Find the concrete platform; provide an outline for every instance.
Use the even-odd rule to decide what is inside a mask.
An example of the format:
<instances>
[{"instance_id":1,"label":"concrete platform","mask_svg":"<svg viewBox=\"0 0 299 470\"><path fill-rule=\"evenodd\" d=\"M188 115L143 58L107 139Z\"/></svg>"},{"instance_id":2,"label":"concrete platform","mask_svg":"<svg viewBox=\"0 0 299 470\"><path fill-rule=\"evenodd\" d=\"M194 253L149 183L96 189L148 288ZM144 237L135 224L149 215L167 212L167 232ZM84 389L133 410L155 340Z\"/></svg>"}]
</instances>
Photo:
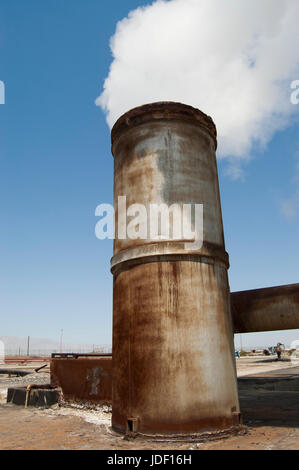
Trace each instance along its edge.
<instances>
[{"instance_id":1,"label":"concrete platform","mask_svg":"<svg viewBox=\"0 0 299 470\"><path fill-rule=\"evenodd\" d=\"M251 376L238 378L239 397L244 424L260 424L267 425L292 426L299 427L299 367L271 371Z\"/></svg>"},{"instance_id":2,"label":"concrete platform","mask_svg":"<svg viewBox=\"0 0 299 470\"><path fill-rule=\"evenodd\" d=\"M30 390L28 394L28 399L27 406L38 407L43 407L47 408L57 403L60 396L60 392L58 390L50 388L35 388ZM8 388L7 395L7 403L12 403L21 406L25 406L26 402L27 391L26 387L14 387Z\"/></svg>"}]
</instances>

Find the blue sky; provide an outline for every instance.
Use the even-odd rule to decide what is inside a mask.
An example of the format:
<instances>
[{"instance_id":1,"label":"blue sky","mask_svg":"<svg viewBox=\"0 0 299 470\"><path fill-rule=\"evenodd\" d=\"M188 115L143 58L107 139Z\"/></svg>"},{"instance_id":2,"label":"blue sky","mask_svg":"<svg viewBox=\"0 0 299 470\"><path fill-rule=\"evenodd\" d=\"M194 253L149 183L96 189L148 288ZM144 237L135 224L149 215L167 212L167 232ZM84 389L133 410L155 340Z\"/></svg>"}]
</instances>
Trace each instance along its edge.
<instances>
[{"instance_id":1,"label":"blue sky","mask_svg":"<svg viewBox=\"0 0 299 470\"><path fill-rule=\"evenodd\" d=\"M65 342L111 343L112 307L112 277L109 266L112 250L111 241L99 241L94 234L96 219L94 212L98 203L112 203L113 179L113 161L110 151L110 132L103 113L94 103L101 90L111 62L109 39L115 31L116 22L126 16L129 11L147 2L123 0L50 0L44 1L2 0L0 7L0 78L6 85L6 104L0 106L0 201L1 207L0 262L1 335L58 338L63 327ZM265 150L254 148L249 161L243 165L243 176L235 181L228 175L229 159L219 160L219 174L226 244L231 264L229 274L232 291L299 282L298 270L299 260L298 241L299 237L298 178L298 123L294 122L285 130L277 133ZM268 338L275 342L288 337L288 333L274 334ZM290 217L282 211L282 204L290 202L292 206ZM289 333L293 339L299 339L299 331Z\"/></svg>"}]
</instances>

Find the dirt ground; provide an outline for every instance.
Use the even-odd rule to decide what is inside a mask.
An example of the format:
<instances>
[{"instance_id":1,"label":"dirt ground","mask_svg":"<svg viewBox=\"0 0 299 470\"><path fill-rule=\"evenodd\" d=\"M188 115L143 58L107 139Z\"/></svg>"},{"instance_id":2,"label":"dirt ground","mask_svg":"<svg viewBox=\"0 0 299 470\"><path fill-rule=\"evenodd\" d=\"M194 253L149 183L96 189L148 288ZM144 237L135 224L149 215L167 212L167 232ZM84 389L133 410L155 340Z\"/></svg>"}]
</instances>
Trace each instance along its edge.
<instances>
[{"instance_id":1,"label":"dirt ground","mask_svg":"<svg viewBox=\"0 0 299 470\"><path fill-rule=\"evenodd\" d=\"M170 441L156 442L138 438L129 440L113 432L110 427L111 415L108 409L87 410L79 407L72 408L56 405L48 409L26 408L5 403L7 386L10 386L10 379L14 384L22 384L27 381L29 376L17 379L0 376L0 449L18 450L25 449L37 450L41 449L114 450L144 449L159 450L276 450L299 449L299 367L294 367L290 362L278 362L270 358L242 358L237 360L239 391L243 422L246 427L241 434L215 440L207 440L203 442L178 442ZM49 374L46 370L39 374L40 382L47 382Z\"/></svg>"}]
</instances>

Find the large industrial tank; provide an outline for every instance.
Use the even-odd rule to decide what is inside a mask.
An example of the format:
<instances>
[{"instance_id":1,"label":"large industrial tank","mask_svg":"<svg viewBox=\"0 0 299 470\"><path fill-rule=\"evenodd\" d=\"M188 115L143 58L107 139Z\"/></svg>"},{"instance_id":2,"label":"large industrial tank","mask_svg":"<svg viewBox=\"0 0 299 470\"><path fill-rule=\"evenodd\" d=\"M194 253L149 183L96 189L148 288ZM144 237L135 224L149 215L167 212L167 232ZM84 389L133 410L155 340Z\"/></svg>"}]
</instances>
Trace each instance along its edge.
<instances>
[{"instance_id":1,"label":"large industrial tank","mask_svg":"<svg viewBox=\"0 0 299 470\"><path fill-rule=\"evenodd\" d=\"M118 120L112 130L112 151L114 158L114 198L116 221L116 231L111 269L114 277L113 332L113 362L112 427L120 432L135 431L146 434L188 434L214 429L225 429L239 423L239 411L233 343L233 330L230 308L230 293L227 274L228 256L225 250L216 159L216 128L211 118L193 107L174 102L161 102L142 106L129 111ZM150 204L178 204L181 208L185 204L203 204L203 245L196 249L186 244L184 239L131 238L125 237L125 226L133 217L124 218L124 196L127 208L133 204L142 205L148 209Z\"/></svg>"}]
</instances>

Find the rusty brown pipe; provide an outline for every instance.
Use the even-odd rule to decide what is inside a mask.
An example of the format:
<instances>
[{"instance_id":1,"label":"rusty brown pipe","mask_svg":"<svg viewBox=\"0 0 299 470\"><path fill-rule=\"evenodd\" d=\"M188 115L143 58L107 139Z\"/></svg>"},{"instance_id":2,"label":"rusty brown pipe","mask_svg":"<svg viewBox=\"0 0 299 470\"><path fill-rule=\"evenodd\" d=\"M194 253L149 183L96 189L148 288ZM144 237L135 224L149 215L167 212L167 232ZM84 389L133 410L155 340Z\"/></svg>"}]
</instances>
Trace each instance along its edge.
<instances>
[{"instance_id":1,"label":"rusty brown pipe","mask_svg":"<svg viewBox=\"0 0 299 470\"><path fill-rule=\"evenodd\" d=\"M234 328L234 333L243 333L271 331L295 329L299 329L299 284L293 284L291 285L279 286L254 290L250 290L231 293L231 306Z\"/></svg>"}]
</instances>

